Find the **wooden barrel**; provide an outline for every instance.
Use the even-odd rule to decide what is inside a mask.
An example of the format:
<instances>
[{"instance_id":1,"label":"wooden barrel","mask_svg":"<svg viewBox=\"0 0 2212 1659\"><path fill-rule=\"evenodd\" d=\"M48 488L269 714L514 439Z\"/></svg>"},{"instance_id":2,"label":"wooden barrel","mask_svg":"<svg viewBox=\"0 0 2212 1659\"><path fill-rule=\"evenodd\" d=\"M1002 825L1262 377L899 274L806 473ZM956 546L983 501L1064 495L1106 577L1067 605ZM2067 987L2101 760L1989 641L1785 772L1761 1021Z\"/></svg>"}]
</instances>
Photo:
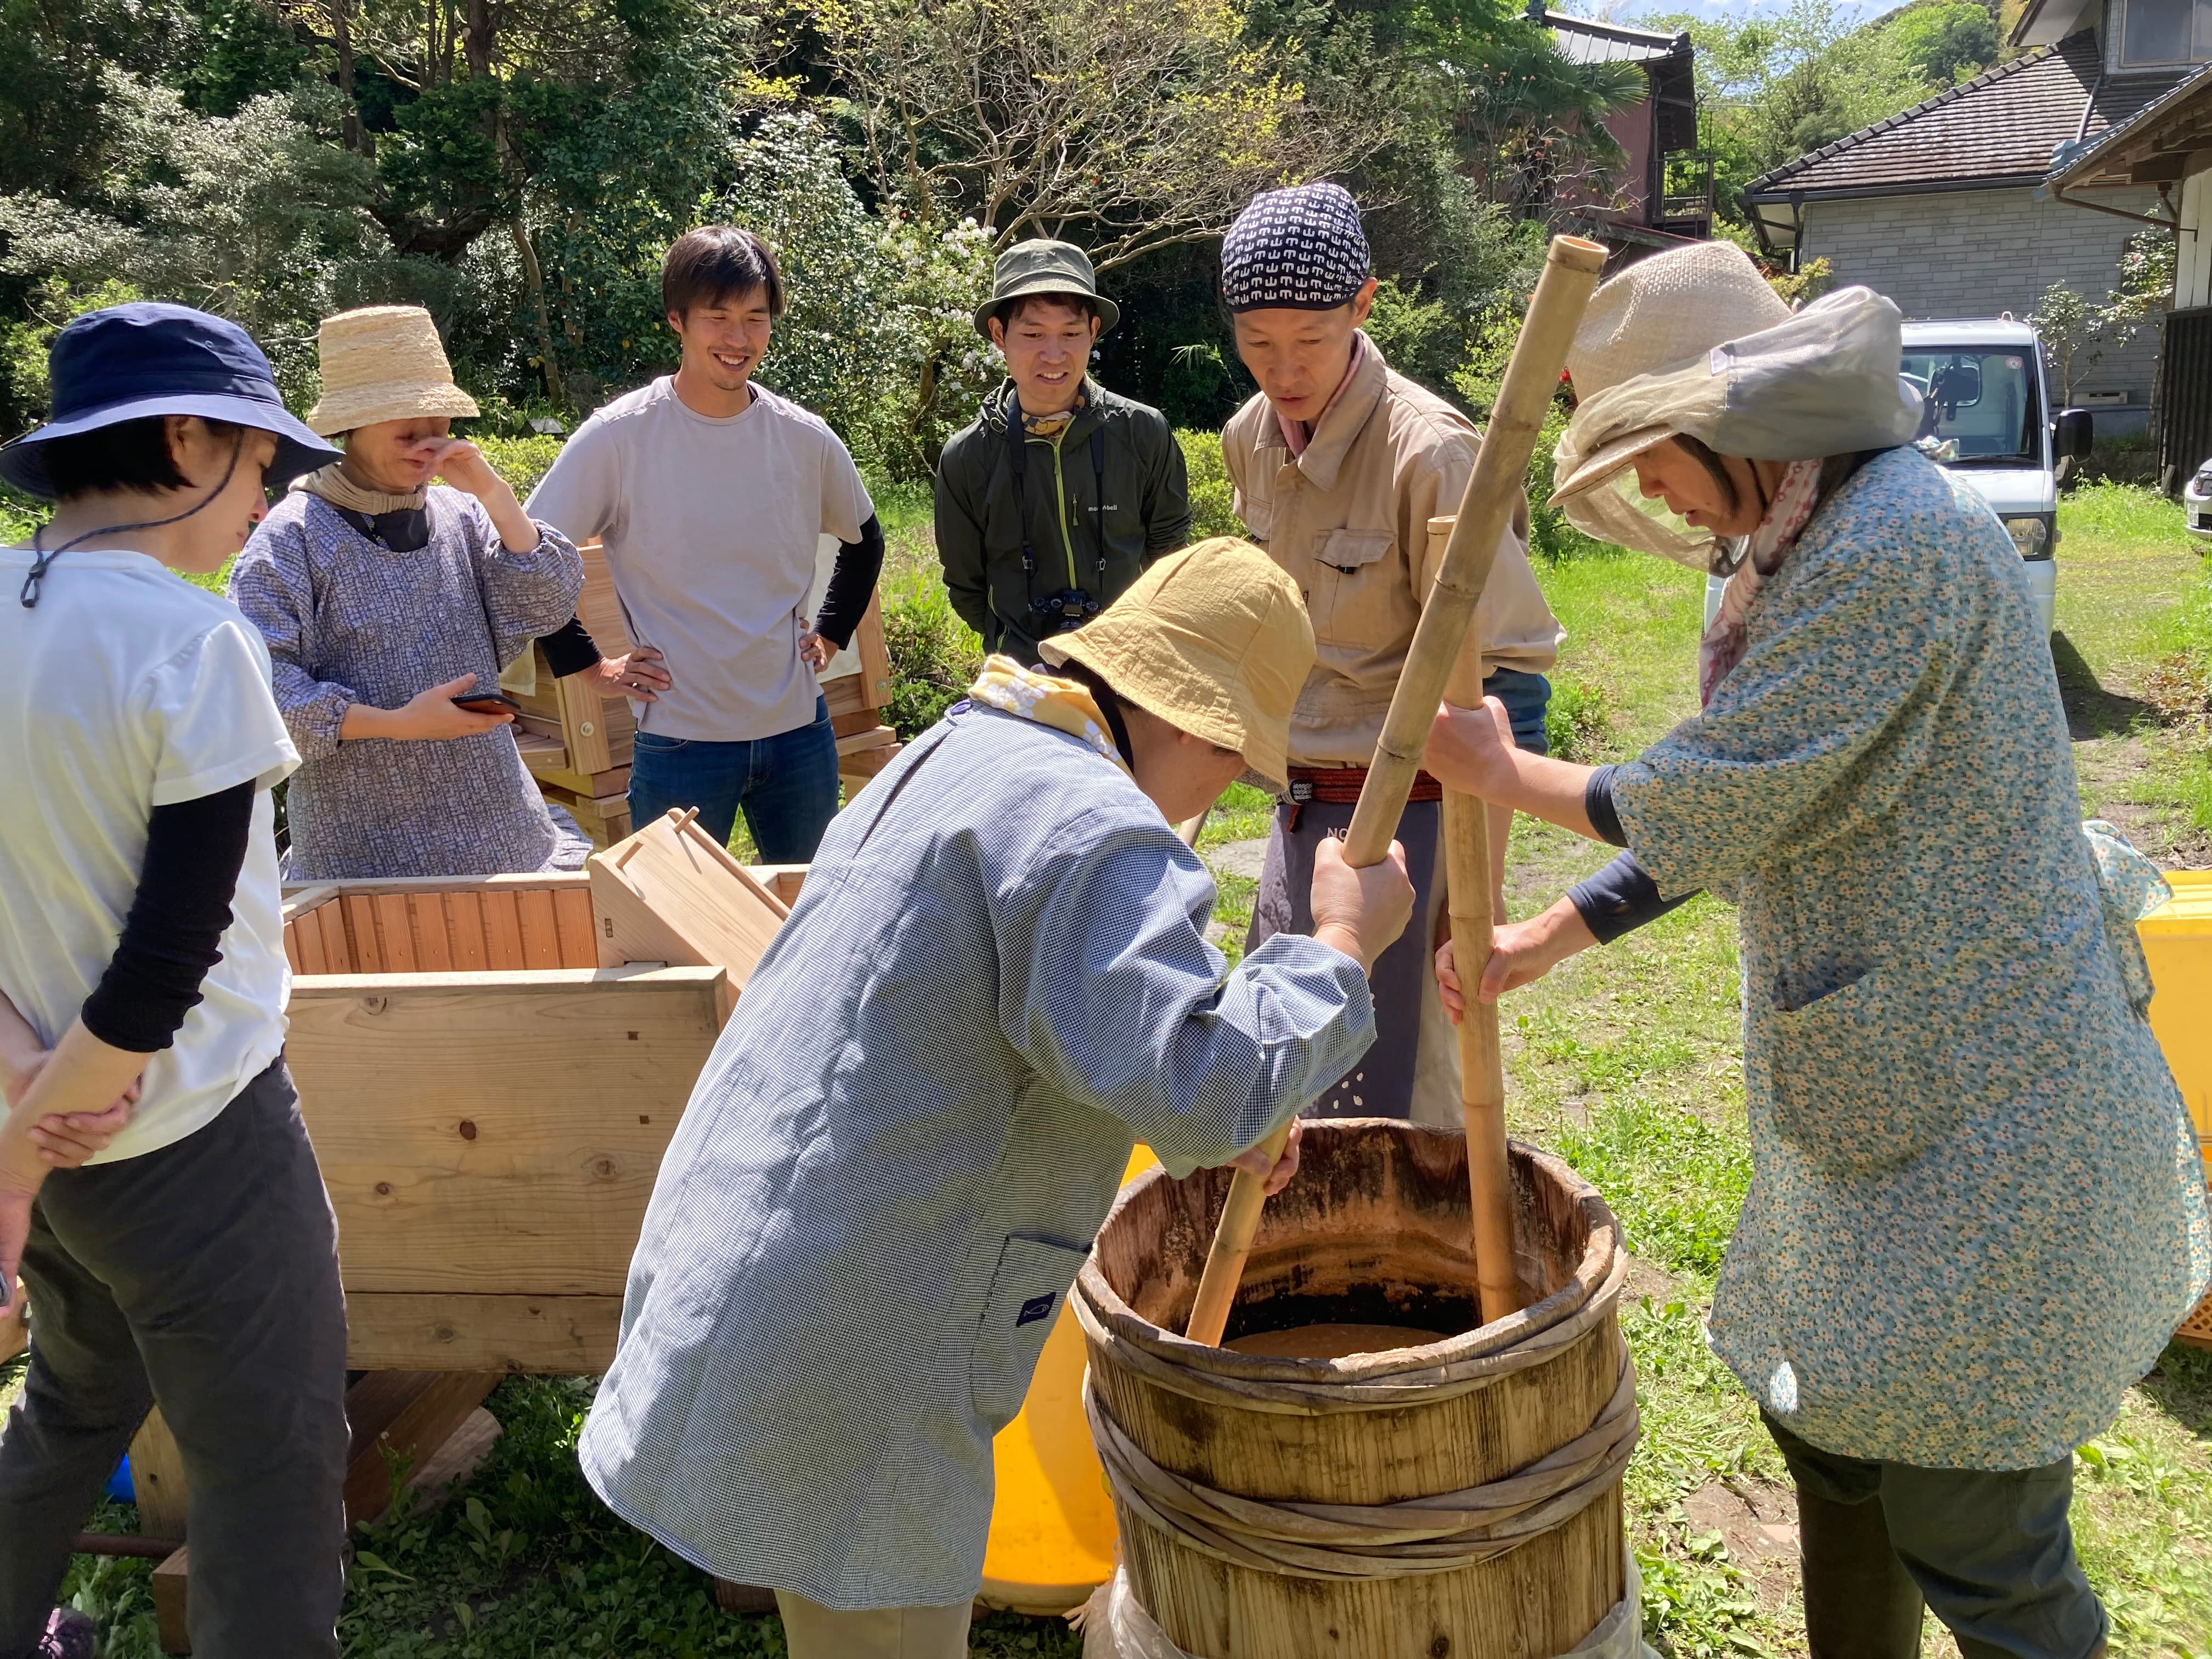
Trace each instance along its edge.
<instances>
[{"instance_id":1,"label":"wooden barrel","mask_svg":"<svg viewBox=\"0 0 2212 1659\"><path fill-rule=\"evenodd\" d=\"M1171 1642L1200 1658L1551 1659L1579 1644L1622 1601L1626 1587L1620 1471L1635 1437L1633 1381L1613 1312L1626 1267L1613 1216L1593 1189L1561 1161L1518 1144L1510 1150L1522 1312L1476 1329L1466 1148L1460 1134L1372 1118L1308 1124L1299 1176L1266 1207L1227 1338L1326 1322L1407 1327L1453 1334L1424 1345L1335 1359L1275 1358L1190 1343L1181 1337L1229 1182L1225 1170L1176 1181L1155 1169L1123 1189L1079 1279L1075 1306L1088 1346L1093 1425L1113 1478L1116 1518L1131 1590ZM1383 1547L1381 1562L1237 1532L1250 1499L1267 1507L1260 1526L1292 1540L1346 1514L1370 1526L1376 1507L1483 1489L1479 1506L1555 1478L1541 1471L1497 1486L1547 1461L1578 1481L1497 1528L1504 1553L1437 1568L1485 1552L1462 1540ZM1356 1510L1279 1510L1285 1504L1363 1506Z\"/></svg>"}]
</instances>

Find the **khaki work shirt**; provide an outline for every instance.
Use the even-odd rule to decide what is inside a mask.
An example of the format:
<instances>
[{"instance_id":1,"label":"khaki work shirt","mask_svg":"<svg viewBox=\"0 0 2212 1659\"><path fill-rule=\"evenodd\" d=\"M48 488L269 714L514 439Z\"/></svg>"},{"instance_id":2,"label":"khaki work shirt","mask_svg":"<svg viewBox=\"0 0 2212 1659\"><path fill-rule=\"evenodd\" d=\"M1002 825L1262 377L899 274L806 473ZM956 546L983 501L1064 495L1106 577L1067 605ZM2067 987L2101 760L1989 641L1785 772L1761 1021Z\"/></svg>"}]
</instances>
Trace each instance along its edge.
<instances>
[{"instance_id":1,"label":"khaki work shirt","mask_svg":"<svg viewBox=\"0 0 2212 1659\"><path fill-rule=\"evenodd\" d=\"M1250 535L1301 586L1315 631L1318 656L1291 718L1290 761L1304 766L1366 765L1370 760L1437 567L1428 550L1428 519L1456 511L1481 439L1477 428L1449 404L1392 370L1370 341L1349 383L1324 414L1304 453L1294 459L1265 393L1255 396L1231 417L1222 440L1237 513ZM1503 668L1543 673L1554 666L1564 634L1545 601L1527 557L1528 513L1522 501L1504 532L1466 651L1446 690L1452 702L1476 704L1484 674Z\"/></svg>"}]
</instances>

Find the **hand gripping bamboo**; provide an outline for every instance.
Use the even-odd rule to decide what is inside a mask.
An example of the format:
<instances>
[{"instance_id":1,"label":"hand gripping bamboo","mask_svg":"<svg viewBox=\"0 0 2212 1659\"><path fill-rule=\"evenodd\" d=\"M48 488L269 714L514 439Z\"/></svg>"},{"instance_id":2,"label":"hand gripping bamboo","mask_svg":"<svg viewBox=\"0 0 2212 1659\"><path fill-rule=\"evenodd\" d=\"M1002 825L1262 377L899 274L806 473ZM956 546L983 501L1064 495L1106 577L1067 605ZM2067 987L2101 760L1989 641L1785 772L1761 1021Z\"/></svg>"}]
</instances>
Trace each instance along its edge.
<instances>
[{"instance_id":1,"label":"hand gripping bamboo","mask_svg":"<svg viewBox=\"0 0 2212 1659\"><path fill-rule=\"evenodd\" d=\"M1498 540L1521 495L1529 460L1576 331L1607 255L1603 246L1576 237L1553 237L1450 533L1437 577L1423 611L1345 841L1344 858L1354 868L1372 866L1387 855L1422 757L1430 729L1487 580ZM1490 1074L1468 1065L1469 1030L1482 1022L1472 1002L1461 1036L1478 1273L1485 1323L1513 1311L1517 1304L1511 1249L1511 1208L1503 1128L1502 1088L1488 1080L1497 1076L1495 1006L1489 1008ZM1262 1180L1241 1170L1235 1175L1201 1277L1187 1336L1210 1346L1219 1346L1266 1198ZM1483 924L1480 946L1458 929L1458 895L1467 884L1453 878L1455 956L1470 986L1488 954L1489 878L1486 814L1477 801L1455 816L1476 825ZM1261 1144L1278 1157L1289 1133L1287 1125ZM1453 849L1447 800L1448 872L1468 853ZM1476 1112L1476 1089L1501 1104ZM1504 1298L1494 1311L1493 1280Z\"/></svg>"}]
</instances>

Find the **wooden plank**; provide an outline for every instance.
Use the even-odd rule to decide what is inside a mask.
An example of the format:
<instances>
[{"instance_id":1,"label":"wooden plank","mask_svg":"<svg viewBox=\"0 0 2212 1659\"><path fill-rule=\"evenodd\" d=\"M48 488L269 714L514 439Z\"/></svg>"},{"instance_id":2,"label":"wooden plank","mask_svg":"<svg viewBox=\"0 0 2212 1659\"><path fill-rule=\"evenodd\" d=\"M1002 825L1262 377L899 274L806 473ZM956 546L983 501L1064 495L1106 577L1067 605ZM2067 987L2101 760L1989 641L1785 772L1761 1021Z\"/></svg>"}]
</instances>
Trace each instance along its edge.
<instances>
[{"instance_id":1,"label":"wooden plank","mask_svg":"<svg viewBox=\"0 0 2212 1659\"><path fill-rule=\"evenodd\" d=\"M884 770L902 750L902 745L895 744L890 746L869 748L850 754L840 753L838 766L840 778L849 785L863 785Z\"/></svg>"},{"instance_id":2,"label":"wooden plank","mask_svg":"<svg viewBox=\"0 0 2212 1659\"><path fill-rule=\"evenodd\" d=\"M376 894L370 898L378 944L383 960L385 973L406 974L417 971L419 965L415 957L407 896L400 894Z\"/></svg>"},{"instance_id":3,"label":"wooden plank","mask_svg":"<svg viewBox=\"0 0 2212 1659\"><path fill-rule=\"evenodd\" d=\"M877 725L850 735L840 736L836 741L836 749L842 757L875 749L900 746L900 741L894 729L887 726Z\"/></svg>"},{"instance_id":4,"label":"wooden plank","mask_svg":"<svg viewBox=\"0 0 2212 1659\"><path fill-rule=\"evenodd\" d=\"M443 895L453 947L452 968L462 971L482 971L492 966L488 951L483 896L473 891Z\"/></svg>"},{"instance_id":5,"label":"wooden plank","mask_svg":"<svg viewBox=\"0 0 2212 1659\"><path fill-rule=\"evenodd\" d=\"M692 820L672 813L589 860L599 961L604 964L648 961L720 966L729 971L732 988L740 990L788 914L787 906L743 868Z\"/></svg>"},{"instance_id":6,"label":"wooden plank","mask_svg":"<svg viewBox=\"0 0 2212 1659\"><path fill-rule=\"evenodd\" d=\"M347 894L342 902L348 940L356 973L380 974L386 971L386 962L379 946L373 897L368 895Z\"/></svg>"},{"instance_id":7,"label":"wooden plank","mask_svg":"<svg viewBox=\"0 0 2212 1659\"><path fill-rule=\"evenodd\" d=\"M340 890L337 884L327 883L287 884L282 887L282 915L288 920L297 915L313 908L337 895Z\"/></svg>"},{"instance_id":8,"label":"wooden plank","mask_svg":"<svg viewBox=\"0 0 2212 1659\"><path fill-rule=\"evenodd\" d=\"M371 1370L349 1388L346 1401L350 1440L343 1497L348 1525L378 1517L390 1506L392 1495L392 1460L396 1457L413 1469L426 1462L476 1410L501 1379L495 1373L397 1372Z\"/></svg>"},{"instance_id":9,"label":"wooden plank","mask_svg":"<svg viewBox=\"0 0 2212 1659\"><path fill-rule=\"evenodd\" d=\"M564 890L552 896L558 940L558 965L566 968L592 968L599 965L594 934L593 913L589 890Z\"/></svg>"},{"instance_id":10,"label":"wooden plank","mask_svg":"<svg viewBox=\"0 0 2212 1659\"><path fill-rule=\"evenodd\" d=\"M879 590L871 595L869 605L854 637L853 645L861 661L861 694L864 705L873 709L889 706L891 691L891 671L883 629Z\"/></svg>"},{"instance_id":11,"label":"wooden plank","mask_svg":"<svg viewBox=\"0 0 2212 1659\"><path fill-rule=\"evenodd\" d=\"M440 1447L410 1470L405 1486L412 1496L410 1516L426 1516L441 1508L454 1491L473 1479L490 1455L502 1432L502 1425L489 1411L479 1406Z\"/></svg>"},{"instance_id":12,"label":"wooden plank","mask_svg":"<svg viewBox=\"0 0 2212 1659\"><path fill-rule=\"evenodd\" d=\"M415 893L516 891L534 889L556 890L565 887L588 888L588 878L581 871L543 871L507 874L374 878L334 884L326 891L332 896L353 897Z\"/></svg>"},{"instance_id":13,"label":"wooden plank","mask_svg":"<svg viewBox=\"0 0 2212 1659\"><path fill-rule=\"evenodd\" d=\"M522 970L526 966L521 936L518 893L495 890L480 894L479 902L485 918L486 968L491 970Z\"/></svg>"},{"instance_id":14,"label":"wooden plank","mask_svg":"<svg viewBox=\"0 0 2212 1659\"><path fill-rule=\"evenodd\" d=\"M610 658L628 653L633 647L626 630L626 620L605 560L603 544L596 539L578 544L586 575L577 611L603 655Z\"/></svg>"},{"instance_id":15,"label":"wooden plank","mask_svg":"<svg viewBox=\"0 0 2212 1659\"><path fill-rule=\"evenodd\" d=\"M821 688L829 710L834 720L841 716L872 712L876 706L866 702L864 688L864 676L851 674L821 682Z\"/></svg>"},{"instance_id":16,"label":"wooden plank","mask_svg":"<svg viewBox=\"0 0 2212 1659\"><path fill-rule=\"evenodd\" d=\"M157 1626L157 1641L163 1652L179 1656L191 1652L188 1626L188 1548L180 1548L155 1568L150 1581Z\"/></svg>"},{"instance_id":17,"label":"wooden plank","mask_svg":"<svg viewBox=\"0 0 2212 1659\"><path fill-rule=\"evenodd\" d=\"M878 729L879 717L877 711L872 708L860 708L848 714L832 715L833 733L840 740Z\"/></svg>"},{"instance_id":18,"label":"wooden plank","mask_svg":"<svg viewBox=\"0 0 2212 1659\"><path fill-rule=\"evenodd\" d=\"M585 775L567 769L565 760L561 765L533 767L532 775L542 786L549 785L573 794L590 798L622 796L627 791L631 769L627 763L597 774Z\"/></svg>"},{"instance_id":19,"label":"wooden plank","mask_svg":"<svg viewBox=\"0 0 2212 1659\"><path fill-rule=\"evenodd\" d=\"M317 906L312 913L322 946L325 973L345 973L356 971L356 960L343 903L335 896Z\"/></svg>"},{"instance_id":20,"label":"wooden plank","mask_svg":"<svg viewBox=\"0 0 2212 1659\"><path fill-rule=\"evenodd\" d=\"M303 971L297 933L297 921L287 921L282 926L282 941L284 953L289 970L295 975Z\"/></svg>"},{"instance_id":21,"label":"wooden plank","mask_svg":"<svg viewBox=\"0 0 2212 1659\"><path fill-rule=\"evenodd\" d=\"M339 1227L343 1283L352 1292L620 1296L660 1158L717 1035L727 975L715 967L331 977L295 983L287 1053Z\"/></svg>"},{"instance_id":22,"label":"wooden plank","mask_svg":"<svg viewBox=\"0 0 2212 1659\"><path fill-rule=\"evenodd\" d=\"M556 692L561 702L563 736L571 769L586 775L606 770L615 763L609 745L603 699L584 676L557 681Z\"/></svg>"},{"instance_id":23,"label":"wooden plank","mask_svg":"<svg viewBox=\"0 0 2212 1659\"><path fill-rule=\"evenodd\" d=\"M788 908L796 902L801 890L808 866L805 865L758 865L748 866L748 872L756 880L767 888Z\"/></svg>"},{"instance_id":24,"label":"wooden plank","mask_svg":"<svg viewBox=\"0 0 2212 1659\"><path fill-rule=\"evenodd\" d=\"M349 1291L347 1298L348 1364L356 1369L503 1371L544 1375L598 1375L612 1364L623 1302L620 1295L538 1296Z\"/></svg>"},{"instance_id":25,"label":"wooden plank","mask_svg":"<svg viewBox=\"0 0 2212 1659\"><path fill-rule=\"evenodd\" d=\"M517 895L517 906L521 932L523 965L529 969L557 969L562 965L552 894L539 890L527 890Z\"/></svg>"},{"instance_id":26,"label":"wooden plank","mask_svg":"<svg viewBox=\"0 0 2212 1659\"><path fill-rule=\"evenodd\" d=\"M130 1454L135 1495L142 1531L151 1536L188 1539L189 1492L180 1450L157 1405L150 1411L131 1441Z\"/></svg>"},{"instance_id":27,"label":"wooden plank","mask_svg":"<svg viewBox=\"0 0 2212 1659\"><path fill-rule=\"evenodd\" d=\"M439 894L409 895L404 899L409 922L409 931L416 969L422 971L450 971L454 966L450 948L444 900L449 896Z\"/></svg>"}]
</instances>

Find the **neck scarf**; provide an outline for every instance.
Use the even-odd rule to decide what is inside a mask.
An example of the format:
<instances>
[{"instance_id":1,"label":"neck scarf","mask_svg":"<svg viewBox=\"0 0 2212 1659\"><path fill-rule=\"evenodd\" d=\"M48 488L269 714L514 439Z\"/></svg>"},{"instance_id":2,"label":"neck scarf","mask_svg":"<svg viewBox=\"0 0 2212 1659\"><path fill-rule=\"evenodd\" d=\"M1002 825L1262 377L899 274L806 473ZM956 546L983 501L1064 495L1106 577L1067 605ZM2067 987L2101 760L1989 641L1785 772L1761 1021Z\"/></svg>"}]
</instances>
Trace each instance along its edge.
<instances>
[{"instance_id":1,"label":"neck scarf","mask_svg":"<svg viewBox=\"0 0 2212 1659\"><path fill-rule=\"evenodd\" d=\"M396 551L415 551L428 544L427 484L400 495L363 488L342 471L342 464L334 462L293 483L290 489L313 495L331 506L363 534Z\"/></svg>"},{"instance_id":2,"label":"neck scarf","mask_svg":"<svg viewBox=\"0 0 2212 1659\"><path fill-rule=\"evenodd\" d=\"M1745 654L1747 617L1765 582L1778 571L1808 521L1818 501L1823 459L1792 462L1758 527L1751 534L1745 556L1728 580L1718 611L1699 642L1699 686L1701 708L1708 705L1723 681Z\"/></svg>"},{"instance_id":3,"label":"neck scarf","mask_svg":"<svg viewBox=\"0 0 2212 1659\"><path fill-rule=\"evenodd\" d=\"M1048 675L1037 669L1029 668L1004 655L994 654L988 658L978 678L967 694L973 702L1073 735L1127 775L1133 775L1115 746L1103 714L1090 690L1076 681Z\"/></svg>"},{"instance_id":4,"label":"neck scarf","mask_svg":"<svg viewBox=\"0 0 2212 1659\"><path fill-rule=\"evenodd\" d=\"M1050 415L1036 416L1024 411L1021 415L1023 430L1026 438L1048 441L1057 438L1090 404L1088 377L1078 386L1075 403L1068 410ZM1018 407L1018 394L1015 404Z\"/></svg>"},{"instance_id":5,"label":"neck scarf","mask_svg":"<svg viewBox=\"0 0 2212 1659\"><path fill-rule=\"evenodd\" d=\"M1294 460L1304 454L1319 426L1344 395L1364 362L1367 352L1373 349L1363 331L1355 331L1346 372L1318 418L1311 423L1292 421L1275 410L1276 419Z\"/></svg>"}]
</instances>

